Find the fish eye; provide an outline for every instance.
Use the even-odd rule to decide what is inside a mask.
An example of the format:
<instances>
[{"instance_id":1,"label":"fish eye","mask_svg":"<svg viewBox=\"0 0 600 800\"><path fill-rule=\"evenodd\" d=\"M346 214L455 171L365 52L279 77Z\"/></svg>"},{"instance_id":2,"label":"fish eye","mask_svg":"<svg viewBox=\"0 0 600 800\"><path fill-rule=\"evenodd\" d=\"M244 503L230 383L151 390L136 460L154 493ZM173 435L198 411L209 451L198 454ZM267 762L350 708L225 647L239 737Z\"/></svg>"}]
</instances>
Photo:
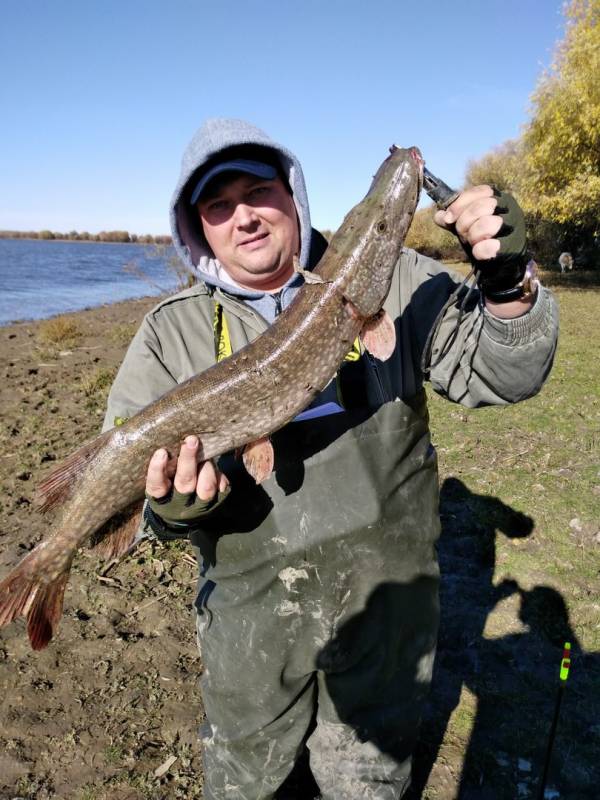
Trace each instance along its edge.
<instances>
[{"instance_id":1,"label":"fish eye","mask_svg":"<svg viewBox=\"0 0 600 800\"><path fill-rule=\"evenodd\" d=\"M387 228L387 225L385 221L381 220L377 225L377 230L380 234L381 233L385 232Z\"/></svg>"}]
</instances>

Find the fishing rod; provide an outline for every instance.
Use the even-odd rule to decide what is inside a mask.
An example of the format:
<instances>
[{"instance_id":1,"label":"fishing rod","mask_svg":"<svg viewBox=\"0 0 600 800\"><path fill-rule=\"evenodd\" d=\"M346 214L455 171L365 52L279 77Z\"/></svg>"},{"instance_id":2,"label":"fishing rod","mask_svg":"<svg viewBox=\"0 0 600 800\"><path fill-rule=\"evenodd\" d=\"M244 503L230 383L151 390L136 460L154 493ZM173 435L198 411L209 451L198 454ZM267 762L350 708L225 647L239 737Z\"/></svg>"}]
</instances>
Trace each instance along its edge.
<instances>
[{"instance_id":1,"label":"fishing rod","mask_svg":"<svg viewBox=\"0 0 600 800\"><path fill-rule=\"evenodd\" d=\"M538 800L544 800L545 796L546 784L559 716L562 699L569 674L571 662L571 644L565 641L562 657L559 676L559 682L557 698L549 738L542 777L538 794Z\"/></svg>"},{"instance_id":2,"label":"fishing rod","mask_svg":"<svg viewBox=\"0 0 600 800\"><path fill-rule=\"evenodd\" d=\"M473 267L469 273L452 293L440 310L428 335L422 355L421 362L421 367L424 374L428 375L435 366L442 361L454 342L458 334L467 302L477 283L481 271ZM459 196L461 192L452 188L423 166L423 188L439 209L446 210ZM466 285L468 290L464 293L460 306L459 313L454 330L434 362L432 362L432 354L433 342L447 310L460 296ZM470 247L461 241L462 247L470 259ZM470 278L474 278L473 282L469 284Z\"/></svg>"}]
</instances>

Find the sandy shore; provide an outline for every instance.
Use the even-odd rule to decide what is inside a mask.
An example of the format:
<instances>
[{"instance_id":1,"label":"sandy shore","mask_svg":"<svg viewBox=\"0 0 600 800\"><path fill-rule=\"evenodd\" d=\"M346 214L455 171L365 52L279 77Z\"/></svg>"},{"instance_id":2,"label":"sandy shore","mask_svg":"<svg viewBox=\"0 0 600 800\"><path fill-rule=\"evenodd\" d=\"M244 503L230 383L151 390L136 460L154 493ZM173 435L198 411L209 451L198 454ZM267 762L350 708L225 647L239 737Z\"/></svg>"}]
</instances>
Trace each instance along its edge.
<instances>
[{"instance_id":1,"label":"sandy shore","mask_svg":"<svg viewBox=\"0 0 600 800\"><path fill-rule=\"evenodd\" d=\"M0 798L126 798L200 796L201 770L196 733L202 714L197 682L201 669L195 644L192 609L196 569L188 551L147 544L124 562L102 575L103 564L88 550L77 558L65 600L65 611L57 637L46 650L36 654L29 649L22 619L0 631ZM3 422L1 435L0 575L5 576L11 566L43 536L48 522L33 509L35 484L61 459L100 429L108 387L145 312L156 304L157 298L144 298L65 315L80 334L68 341L48 342L45 321L16 323L0 328L1 405ZM178 759L164 777L156 779L153 771L173 755Z\"/></svg>"}]
</instances>

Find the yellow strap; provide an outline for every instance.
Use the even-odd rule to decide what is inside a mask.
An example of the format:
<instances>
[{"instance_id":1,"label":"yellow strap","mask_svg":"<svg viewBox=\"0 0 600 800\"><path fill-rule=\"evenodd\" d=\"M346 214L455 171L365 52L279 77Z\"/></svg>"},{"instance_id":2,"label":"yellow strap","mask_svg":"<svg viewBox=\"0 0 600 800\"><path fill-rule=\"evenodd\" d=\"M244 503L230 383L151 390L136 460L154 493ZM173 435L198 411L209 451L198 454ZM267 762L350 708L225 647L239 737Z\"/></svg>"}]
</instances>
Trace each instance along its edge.
<instances>
[{"instance_id":1,"label":"yellow strap","mask_svg":"<svg viewBox=\"0 0 600 800\"><path fill-rule=\"evenodd\" d=\"M350 351L346 355L344 360L353 362L359 360L361 355L359 338L357 337L354 342Z\"/></svg>"},{"instance_id":2,"label":"yellow strap","mask_svg":"<svg viewBox=\"0 0 600 800\"><path fill-rule=\"evenodd\" d=\"M217 363L232 355L232 347L226 318L221 304L216 302L213 323L216 359ZM351 348L343 360L353 362L359 360L361 354L359 340L357 336Z\"/></svg>"},{"instance_id":3,"label":"yellow strap","mask_svg":"<svg viewBox=\"0 0 600 800\"><path fill-rule=\"evenodd\" d=\"M223 308L220 303L216 303L213 323L215 347L215 354L217 363L232 355L232 349L230 337L226 318L223 312Z\"/></svg>"}]
</instances>

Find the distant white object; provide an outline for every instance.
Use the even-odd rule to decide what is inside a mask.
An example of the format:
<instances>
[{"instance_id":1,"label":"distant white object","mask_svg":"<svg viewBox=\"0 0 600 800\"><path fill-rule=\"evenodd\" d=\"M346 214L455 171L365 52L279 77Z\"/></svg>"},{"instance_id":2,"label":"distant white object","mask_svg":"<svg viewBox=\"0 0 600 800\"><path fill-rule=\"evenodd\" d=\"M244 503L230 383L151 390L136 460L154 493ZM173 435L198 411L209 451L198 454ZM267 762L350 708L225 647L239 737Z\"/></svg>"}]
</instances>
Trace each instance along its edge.
<instances>
[{"instance_id":1,"label":"distant white object","mask_svg":"<svg viewBox=\"0 0 600 800\"><path fill-rule=\"evenodd\" d=\"M562 274L569 270L573 270L574 262L572 255L568 252L564 252L559 255L558 261Z\"/></svg>"}]
</instances>

